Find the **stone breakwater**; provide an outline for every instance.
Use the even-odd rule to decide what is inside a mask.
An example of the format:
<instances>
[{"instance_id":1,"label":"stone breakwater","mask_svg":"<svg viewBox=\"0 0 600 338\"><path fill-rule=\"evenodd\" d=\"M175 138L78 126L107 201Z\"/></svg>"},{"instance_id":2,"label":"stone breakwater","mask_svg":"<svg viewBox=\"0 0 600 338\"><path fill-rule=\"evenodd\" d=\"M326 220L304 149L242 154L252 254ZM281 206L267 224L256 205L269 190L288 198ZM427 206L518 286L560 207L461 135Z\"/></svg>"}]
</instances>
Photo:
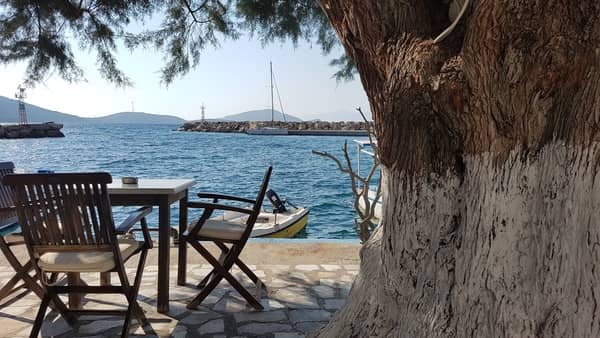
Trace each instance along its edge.
<instances>
[{"instance_id":1,"label":"stone breakwater","mask_svg":"<svg viewBox=\"0 0 600 338\"><path fill-rule=\"evenodd\" d=\"M36 138L57 137L64 137L64 134L61 132L62 124L54 123L36 123L38 124L16 125L0 125L0 139Z\"/></svg>"},{"instance_id":2,"label":"stone breakwater","mask_svg":"<svg viewBox=\"0 0 600 338\"><path fill-rule=\"evenodd\" d=\"M239 122L229 121L225 122L207 121L197 121L195 122L188 122L177 129L181 131L214 132L231 133L246 133L248 129L264 127L269 127L286 128L293 135L337 134L337 132L346 133L353 133L358 135L367 133L367 124L364 122L331 122L317 121L295 122L285 122L277 121L272 124L271 122Z\"/></svg>"}]
</instances>

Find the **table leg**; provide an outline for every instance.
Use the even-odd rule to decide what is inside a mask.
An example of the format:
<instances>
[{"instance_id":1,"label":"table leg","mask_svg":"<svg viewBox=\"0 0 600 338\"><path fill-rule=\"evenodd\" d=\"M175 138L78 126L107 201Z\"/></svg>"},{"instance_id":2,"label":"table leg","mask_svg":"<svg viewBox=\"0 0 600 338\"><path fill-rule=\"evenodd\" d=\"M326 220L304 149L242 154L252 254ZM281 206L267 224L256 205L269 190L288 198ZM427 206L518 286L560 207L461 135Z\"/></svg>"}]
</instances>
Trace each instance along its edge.
<instances>
[{"instance_id":1,"label":"table leg","mask_svg":"<svg viewBox=\"0 0 600 338\"><path fill-rule=\"evenodd\" d=\"M169 310L169 285L170 253L170 235L171 231L170 224L170 205L167 196L161 199L159 206L159 217L158 270L158 278L157 289L158 293L157 306L157 311L160 313L167 313Z\"/></svg>"},{"instance_id":2,"label":"table leg","mask_svg":"<svg viewBox=\"0 0 600 338\"><path fill-rule=\"evenodd\" d=\"M69 309L81 309L81 305L82 299L83 294L77 293L70 293L68 299L69 305ZM81 282L80 273L67 273L67 279L68 285L77 285L81 284Z\"/></svg>"},{"instance_id":3,"label":"table leg","mask_svg":"<svg viewBox=\"0 0 600 338\"><path fill-rule=\"evenodd\" d=\"M187 207L188 197L188 192L186 189L185 196L180 200L179 211L179 228L178 259L178 268L177 285L186 285L187 263L187 243L183 239L183 235L186 230L187 232L188 218L188 211Z\"/></svg>"},{"instance_id":4,"label":"table leg","mask_svg":"<svg viewBox=\"0 0 600 338\"><path fill-rule=\"evenodd\" d=\"M107 286L111 285L111 273L109 272L104 272L100 273L100 285L103 286Z\"/></svg>"}]
</instances>

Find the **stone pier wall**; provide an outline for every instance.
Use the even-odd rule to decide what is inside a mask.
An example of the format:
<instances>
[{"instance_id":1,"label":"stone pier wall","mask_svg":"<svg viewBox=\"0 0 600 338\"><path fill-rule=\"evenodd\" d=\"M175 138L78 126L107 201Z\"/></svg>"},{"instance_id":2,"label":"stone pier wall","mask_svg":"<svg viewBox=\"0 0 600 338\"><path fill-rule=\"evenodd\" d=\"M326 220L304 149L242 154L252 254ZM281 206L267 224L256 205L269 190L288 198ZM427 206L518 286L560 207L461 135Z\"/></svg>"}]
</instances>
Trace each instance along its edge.
<instances>
[{"instance_id":1,"label":"stone pier wall","mask_svg":"<svg viewBox=\"0 0 600 338\"><path fill-rule=\"evenodd\" d=\"M40 123L38 124L16 125L0 125L0 139L34 138L57 137L64 137L64 134L61 132L62 124L52 123Z\"/></svg>"},{"instance_id":2,"label":"stone pier wall","mask_svg":"<svg viewBox=\"0 0 600 338\"><path fill-rule=\"evenodd\" d=\"M229 121L225 122L203 121L197 121L193 122L188 122L177 129L183 131L213 132L234 133L245 133L248 129L260 127L271 127L286 128L291 131L367 131L367 126L365 122L334 122L318 121L296 122L283 122L279 121L271 122L239 122Z\"/></svg>"}]
</instances>

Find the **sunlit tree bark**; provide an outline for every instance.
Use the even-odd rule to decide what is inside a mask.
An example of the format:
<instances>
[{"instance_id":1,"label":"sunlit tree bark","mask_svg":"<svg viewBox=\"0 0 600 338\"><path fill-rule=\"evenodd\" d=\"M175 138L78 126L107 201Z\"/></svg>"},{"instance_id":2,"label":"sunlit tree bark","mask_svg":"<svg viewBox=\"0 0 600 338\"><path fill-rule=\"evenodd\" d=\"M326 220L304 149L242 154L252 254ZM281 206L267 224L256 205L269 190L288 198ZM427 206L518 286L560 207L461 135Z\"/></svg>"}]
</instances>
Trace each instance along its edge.
<instances>
[{"instance_id":1,"label":"sunlit tree bark","mask_svg":"<svg viewBox=\"0 0 600 338\"><path fill-rule=\"evenodd\" d=\"M504 0L474 0L458 28L439 45L432 40L450 24L444 2L413 0L319 0L351 59L355 62L370 103L377 130L383 170L384 201L382 226L362 250L362 265L347 304L318 335L322 337L400 336L405 337L600 337L598 259L600 244L600 182L596 180L600 161L598 137L600 112L600 3L595 0L512 1Z\"/></svg>"}]
</instances>

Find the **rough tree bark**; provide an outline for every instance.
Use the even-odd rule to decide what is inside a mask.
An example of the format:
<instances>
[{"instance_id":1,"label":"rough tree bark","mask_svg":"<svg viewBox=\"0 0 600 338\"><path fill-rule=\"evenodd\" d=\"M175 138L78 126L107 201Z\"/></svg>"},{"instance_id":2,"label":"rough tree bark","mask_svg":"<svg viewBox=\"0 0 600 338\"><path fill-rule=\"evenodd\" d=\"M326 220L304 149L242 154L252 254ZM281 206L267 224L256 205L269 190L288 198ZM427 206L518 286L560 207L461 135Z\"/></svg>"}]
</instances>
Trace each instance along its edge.
<instances>
[{"instance_id":1,"label":"rough tree bark","mask_svg":"<svg viewBox=\"0 0 600 338\"><path fill-rule=\"evenodd\" d=\"M598 267L600 251L600 146L598 133L600 120L600 2L596 0L475 0L459 27L440 45L431 42L449 23L442 0L319 0L348 53L355 62L370 103L378 135L383 172L384 200L382 225L363 249L361 271L354 283L347 304L317 336L324 337L386 337L600 337L600 284Z\"/></svg>"}]
</instances>

